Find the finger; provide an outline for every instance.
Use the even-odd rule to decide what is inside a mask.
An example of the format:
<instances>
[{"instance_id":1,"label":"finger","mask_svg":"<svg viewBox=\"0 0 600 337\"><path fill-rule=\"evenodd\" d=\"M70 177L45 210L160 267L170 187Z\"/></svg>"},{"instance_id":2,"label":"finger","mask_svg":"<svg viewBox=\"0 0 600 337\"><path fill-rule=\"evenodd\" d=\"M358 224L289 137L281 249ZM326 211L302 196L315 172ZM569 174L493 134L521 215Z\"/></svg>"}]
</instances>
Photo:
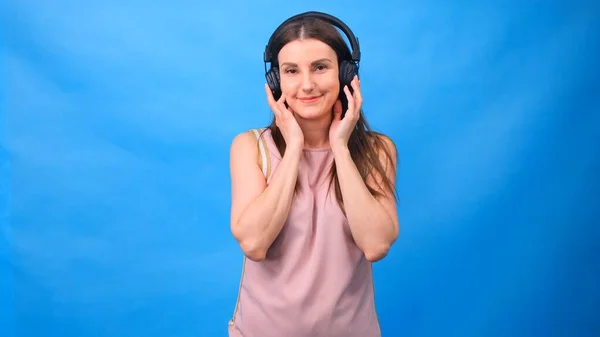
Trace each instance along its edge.
<instances>
[{"instance_id":1,"label":"finger","mask_svg":"<svg viewBox=\"0 0 600 337\"><path fill-rule=\"evenodd\" d=\"M292 107L289 105L288 104L287 109L291 114L295 116L296 114Z\"/></svg>"},{"instance_id":2,"label":"finger","mask_svg":"<svg viewBox=\"0 0 600 337\"><path fill-rule=\"evenodd\" d=\"M286 98L282 93L282 96L280 98L277 102L277 107L282 117L285 116L287 116L292 113L290 111L285 105L284 102L286 102Z\"/></svg>"},{"instance_id":3,"label":"finger","mask_svg":"<svg viewBox=\"0 0 600 337\"><path fill-rule=\"evenodd\" d=\"M357 109L358 110L359 110L362 104L362 94L360 90L359 83L359 81L357 77L356 76L352 82L351 83L352 88L353 86L354 91L355 105Z\"/></svg>"},{"instance_id":4,"label":"finger","mask_svg":"<svg viewBox=\"0 0 600 337\"><path fill-rule=\"evenodd\" d=\"M348 87L349 86L344 86L344 91L346 95L348 102L348 109L346 112L346 116L354 116L355 112L355 104L354 99Z\"/></svg>"},{"instance_id":5,"label":"finger","mask_svg":"<svg viewBox=\"0 0 600 337\"><path fill-rule=\"evenodd\" d=\"M334 105L333 108L333 119L335 120L339 120L341 119L342 111L342 105L340 100L337 100Z\"/></svg>"},{"instance_id":6,"label":"finger","mask_svg":"<svg viewBox=\"0 0 600 337\"><path fill-rule=\"evenodd\" d=\"M277 109L278 111L277 105L272 92L268 84L265 84L265 88L268 104L275 114L277 115Z\"/></svg>"},{"instance_id":7,"label":"finger","mask_svg":"<svg viewBox=\"0 0 600 337\"><path fill-rule=\"evenodd\" d=\"M265 91L269 104L275 103L275 100L272 92L269 86L265 83L264 85Z\"/></svg>"}]
</instances>

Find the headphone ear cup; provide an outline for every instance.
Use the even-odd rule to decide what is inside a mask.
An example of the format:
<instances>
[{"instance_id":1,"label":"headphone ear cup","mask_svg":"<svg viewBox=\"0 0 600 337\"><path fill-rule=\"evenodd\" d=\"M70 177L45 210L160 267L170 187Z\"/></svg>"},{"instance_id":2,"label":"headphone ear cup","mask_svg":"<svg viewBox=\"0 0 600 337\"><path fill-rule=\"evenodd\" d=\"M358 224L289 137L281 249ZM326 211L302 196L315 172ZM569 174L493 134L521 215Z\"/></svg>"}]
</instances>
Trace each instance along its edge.
<instances>
[{"instance_id":1,"label":"headphone ear cup","mask_svg":"<svg viewBox=\"0 0 600 337\"><path fill-rule=\"evenodd\" d=\"M340 80L342 87L346 85L348 86L351 91L352 89L350 85L355 75L358 75L358 69L355 63L347 60L343 60L340 64L339 74Z\"/></svg>"},{"instance_id":2,"label":"headphone ear cup","mask_svg":"<svg viewBox=\"0 0 600 337\"><path fill-rule=\"evenodd\" d=\"M352 94L354 89L350 85L355 75L358 75L358 69L357 65L353 62L347 60L343 60L340 64L339 73L340 85L340 89L339 98L342 105L342 118L344 117L346 112L348 108L348 101L345 93L343 89L346 85Z\"/></svg>"},{"instance_id":3,"label":"headphone ear cup","mask_svg":"<svg viewBox=\"0 0 600 337\"><path fill-rule=\"evenodd\" d=\"M269 87L273 93L275 100L278 100L281 96L280 79L279 72L279 68L275 67L269 70L266 74L266 80Z\"/></svg>"}]
</instances>

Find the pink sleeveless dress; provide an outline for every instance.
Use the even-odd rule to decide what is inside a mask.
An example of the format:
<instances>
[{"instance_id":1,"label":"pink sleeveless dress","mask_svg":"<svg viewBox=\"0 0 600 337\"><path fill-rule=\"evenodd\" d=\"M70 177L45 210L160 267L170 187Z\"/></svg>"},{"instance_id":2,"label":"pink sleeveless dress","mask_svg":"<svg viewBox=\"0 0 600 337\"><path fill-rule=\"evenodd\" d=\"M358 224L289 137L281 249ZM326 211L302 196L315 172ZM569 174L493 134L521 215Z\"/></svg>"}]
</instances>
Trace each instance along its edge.
<instances>
[{"instance_id":1,"label":"pink sleeveless dress","mask_svg":"<svg viewBox=\"0 0 600 337\"><path fill-rule=\"evenodd\" d=\"M374 288L372 276L372 266L353 240L347 221L336 201L334 188L328 189L328 173L335 160L330 149L304 150L299 167L299 191L292 204L288 219L267 254L267 258L260 263L244 258L240 289L233 316L228 327L229 337L380 337L381 333L374 302ZM268 183L281 158L268 129L263 135L270 164Z\"/></svg>"}]
</instances>

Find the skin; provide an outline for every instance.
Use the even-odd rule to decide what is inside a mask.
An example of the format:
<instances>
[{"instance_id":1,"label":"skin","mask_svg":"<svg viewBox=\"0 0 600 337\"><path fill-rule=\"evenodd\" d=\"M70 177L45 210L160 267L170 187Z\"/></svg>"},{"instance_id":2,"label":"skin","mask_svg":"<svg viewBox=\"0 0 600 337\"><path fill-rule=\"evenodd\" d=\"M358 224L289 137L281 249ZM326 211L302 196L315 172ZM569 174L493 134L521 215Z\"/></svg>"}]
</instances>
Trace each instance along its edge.
<instances>
[{"instance_id":1,"label":"skin","mask_svg":"<svg viewBox=\"0 0 600 337\"><path fill-rule=\"evenodd\" d=\"M352 81L354 96L346 87L340 88L338 72L338 61L334 50L323 42L313 39L292 41L283 47L278 55L280 70L282 96L279 101L275 101L269 88L265 85L266 96L286 143L286 151L268 186L257 164L256 139L247 132L237 135L232 142L230 153L230 167L232 187L231 231L246 256L255 262L265 260L266 253L285 223L292 201L302 150L306 148L332 148L349 225L353 238L368 260L374 262L384 258L399 235L399 223L393 191L383 191L384 197L376 198L368 191L367 186L377 187L380 177L373 173L364 183L351 157L347 145L352 130L358 120L363 99L358 78ZM339 89L344 91L349 101L348 110L342 120L341 104L337 100ZM392 162L397 163L394 148L390 138L383 138L384 142L394 156ZM395 182L395 172L392 167L388 167L386 174ZM386 158L381 157L382 163L386 163Z\"/></svg>"}]
</instances>

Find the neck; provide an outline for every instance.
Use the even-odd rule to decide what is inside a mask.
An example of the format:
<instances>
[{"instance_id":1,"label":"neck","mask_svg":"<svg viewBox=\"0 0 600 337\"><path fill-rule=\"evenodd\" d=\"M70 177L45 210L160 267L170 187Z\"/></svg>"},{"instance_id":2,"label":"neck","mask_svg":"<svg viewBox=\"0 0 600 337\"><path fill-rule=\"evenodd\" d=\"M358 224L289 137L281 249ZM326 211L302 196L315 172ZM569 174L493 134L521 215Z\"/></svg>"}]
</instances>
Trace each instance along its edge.
<instances>
[{"instance_id":1,"label":"neck","mask_svg":"<svg viewBox=\"0 0 600 337\"><path fill-rule=\"evenodd\" d=\"M312 119L310 120L303 119L297 116L297 120L303 132L304 136L304 147L307 149L314 149L325 148L329 147L329 130L331 123L331 116L325 116L324 118L317 120Z\"/></svg>"}]
</instances>

